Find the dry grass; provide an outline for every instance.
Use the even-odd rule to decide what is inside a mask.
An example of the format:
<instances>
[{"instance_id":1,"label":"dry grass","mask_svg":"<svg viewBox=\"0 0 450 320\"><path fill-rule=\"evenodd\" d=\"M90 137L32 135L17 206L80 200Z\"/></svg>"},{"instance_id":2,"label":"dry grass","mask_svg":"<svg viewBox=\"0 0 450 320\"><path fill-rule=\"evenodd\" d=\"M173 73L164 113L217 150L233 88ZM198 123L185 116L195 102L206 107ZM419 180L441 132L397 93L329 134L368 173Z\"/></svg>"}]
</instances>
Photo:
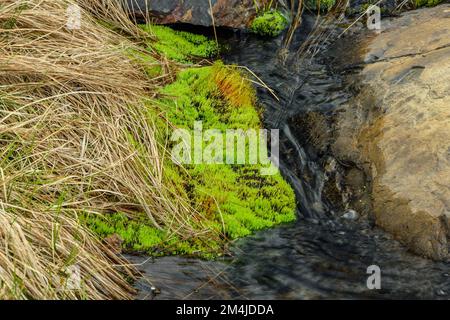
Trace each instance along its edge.
<instances>
[{"instance_id":1,"label":"dry grass","mask_svg":"<svg viewBox=\"0 0 450 320\"><path fill-rule=\"evenodd\" d=\"M81 30L66 30L66 10L70 0L2 0L0 7L0 275L0 298L74 299L79 298L130 298L132 290L124 279L125 274L132 275L133 269L116 267L124 263L78 224L78 214L85 212L101 214L120 211L130 214L145 211L155 227L169 229L185 238L193 236L210 236L202 227L202 219L191 210L187 201L172 193L171 188L163 183L164 149L155 139L155 129L142 101L143 96L153 94L164 77L152 81L146 78L142 65L136 63L129 53L141 50L126 38L104 27L96 21L98 17L113 23L129 35L138 39L140 31L126 19L126 15L115 0L78 0L84 9ZM60 290L66 267L75 264L81 268L83 282L82 291Z\"/></svg>"}]
</instances>

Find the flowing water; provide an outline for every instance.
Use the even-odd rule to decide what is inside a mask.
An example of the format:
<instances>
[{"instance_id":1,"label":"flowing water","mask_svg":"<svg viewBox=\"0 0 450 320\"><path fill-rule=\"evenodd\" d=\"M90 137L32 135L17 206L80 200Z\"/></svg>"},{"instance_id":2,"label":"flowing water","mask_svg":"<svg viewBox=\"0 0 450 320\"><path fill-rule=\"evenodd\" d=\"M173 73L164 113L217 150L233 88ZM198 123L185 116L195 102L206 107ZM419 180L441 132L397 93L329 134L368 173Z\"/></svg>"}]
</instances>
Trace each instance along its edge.
<instances>
[{"instance_id":1,"label":"flowing water","mask_svg":"<svg viewBox=\"0 0 450 320\"><path fill-rule=\"evenodd\" d=\"M236 299L285 299L382 298L437 298L448 299L450 295L450 267L448 263L430 261L408 253L405 248L366 219L348 220L342 218L342 213L327 201L323 194L324 183L327 177L312 146L297 137L297 129L292 119L301 116L309 111L318 111L326 114L335 110L349 99L351 92L346 86L343 75L330 65L330 56L336 53L336 49L326 52L325 42L322 52L311 61L302 61L298 69L294 62L281 63L277 53L282 39L263 40L253 36L237 34L225 40L232 48L224 59L228 62L248 67L276 92L278 100L264 88L258 89L258 97L265 110L264 116L265 128L280 128L280 170L296 191L298 202L298 222L259 232L251 237L237 241L233 246L233 257L215 261L204 261L179 257L167 257L156 259L134 256L127 257L133 262L139 265L146 276L137 283L140 299L206 299L213 298ZM381 290L371 290L367 289L367 267L374 264L381 268ZM293 42L298 45L305 40L307 32L302 31ZM152 284L162 291L154 297L151 289ZM304 30L312 25L311 17L304 21ZM352 45L350 40L337 40L343 42Z\"/></svg>"}]
</instances>

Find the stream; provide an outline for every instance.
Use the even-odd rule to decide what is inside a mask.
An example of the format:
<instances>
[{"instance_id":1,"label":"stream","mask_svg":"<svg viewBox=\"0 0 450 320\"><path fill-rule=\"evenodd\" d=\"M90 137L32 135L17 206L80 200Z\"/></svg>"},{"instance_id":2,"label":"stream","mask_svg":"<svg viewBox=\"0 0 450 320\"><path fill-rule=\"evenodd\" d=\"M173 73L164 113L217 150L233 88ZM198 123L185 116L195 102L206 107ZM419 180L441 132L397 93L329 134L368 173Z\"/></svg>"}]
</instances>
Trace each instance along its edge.
<instances>
[{"instance_id":1,"label":"stream","mask_svg":"<svg viewBox=\"0 0 450 320\"><path fill-rule=\"evenodd\" d=\"M324 171L314 146L300 138L294 120L311 111L327 114L336 110L353 95L341 71L331 61L336 52L354 44L350 38L340 38L335 45L322 41L320 53L310 60L298 62L292 56L283 63L277 55L282 39L263 39L247 34L236 33L228 36L224 40L231 48L224 58L226 62L248 67L264 81L277 94L278 100L264 88L258 88L258 98L264 109L264 124L266 128L280 128L280 170L296 191L298 206L298 220L294 223L259 232L252 236L235 242L232 247L233 256L213 261L205 261L180 257L167 257L155 259L139 256L126 256L131 262L137 264L145 276L135 284L139 292L137 299L448 299L450 295L450 264L442 262L434 262L411 254L401 245L386 233L374 226L370 219L343 219L344 209L335 207L324 195L324 187L328 172ZM307 16L293 41L292 52L305 41L314 23L314 18ZM367 269L372 264L381 268L381 290L370 290L367 286ZM161 291L156 297L150 289L153 285Z\"/></svg>"}]
</instances>

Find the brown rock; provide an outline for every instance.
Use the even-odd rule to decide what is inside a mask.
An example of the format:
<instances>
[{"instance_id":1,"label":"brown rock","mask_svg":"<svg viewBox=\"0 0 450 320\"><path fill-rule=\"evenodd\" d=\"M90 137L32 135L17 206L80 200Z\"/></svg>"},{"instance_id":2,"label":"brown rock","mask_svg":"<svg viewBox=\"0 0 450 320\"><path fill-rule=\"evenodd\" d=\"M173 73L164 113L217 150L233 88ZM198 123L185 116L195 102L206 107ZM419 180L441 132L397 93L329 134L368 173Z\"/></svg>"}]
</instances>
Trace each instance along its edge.
<instances>
[{"instance_id":1,"label":"brown rock","mask_svg":"<svg viewBox=\"0 0 450 320\"><path fill-rule=\"evenodd\" d=\"M365 169L372 178L372 197L376 223L389 232L415 252L424 256L438 260L449 258L450 173L450 5L442 5L434 8L423 9L403 14L400 18L382 21L383 32L370 43L365 57L368 62L362 72L363 89L339 118L340 133L333 147L335 153L345 155Z\"/></svg>"},{"instance_id":2,"label":"brown rock","mask_svg":"<svg viewBox=\"0 0 450 320\"><path fill-rule=\"evenodd\" d=\"M208 0L128 0L128 4L131 12L136 18L149 20L159 24L188 23L193 25L206 26L212 26L213 22L210 10L210 5ZM239 29L246 28L254 18L257 13L254 0L211 0L212 10L214 18L214 25L220 27L227 27ZM267 2L265 0L256 1L261 4Z\"/></svg>"}]
</instances>

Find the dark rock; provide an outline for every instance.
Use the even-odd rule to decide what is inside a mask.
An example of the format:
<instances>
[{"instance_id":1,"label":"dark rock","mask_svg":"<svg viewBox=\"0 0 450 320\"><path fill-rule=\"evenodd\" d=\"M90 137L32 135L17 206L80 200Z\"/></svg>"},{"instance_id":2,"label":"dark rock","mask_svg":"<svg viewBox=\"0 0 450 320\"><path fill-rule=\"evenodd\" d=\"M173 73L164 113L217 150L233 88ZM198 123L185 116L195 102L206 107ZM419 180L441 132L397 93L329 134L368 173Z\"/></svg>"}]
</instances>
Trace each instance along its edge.
<instances>
[{"instance_id":1,"label":"dark rock","mask_svg":"<svg viewBox=\"0 0 450 320\"><path fill-rule=\"evenodd\" d=\"M210 4L208 0L127 0L130 10L137 20L149 20L159 24L165 24L186 23L201 26L213 26L213 20L210 11ZM257 13L254 2L254 0L211 0L212 9L214 18L214 25L218 27L227 27L241 29L248 27L251 22L255 17Z\"/></svg>"}]
</instances>

